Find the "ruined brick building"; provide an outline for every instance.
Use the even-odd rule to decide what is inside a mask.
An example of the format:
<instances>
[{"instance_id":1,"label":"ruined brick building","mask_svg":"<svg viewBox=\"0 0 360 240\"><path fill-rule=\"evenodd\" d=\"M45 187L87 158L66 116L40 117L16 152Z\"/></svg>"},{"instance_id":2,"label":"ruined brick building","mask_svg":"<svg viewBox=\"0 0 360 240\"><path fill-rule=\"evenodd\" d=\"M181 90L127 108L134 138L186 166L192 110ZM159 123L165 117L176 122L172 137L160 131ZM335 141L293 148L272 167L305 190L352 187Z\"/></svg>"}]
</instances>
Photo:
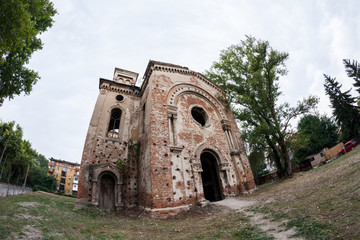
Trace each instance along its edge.
<instances>
[{"instance_id":1,"label":"ruined brick building","mask_svg":"<svg viewBox=\"0 0 360 240\"><path fill-rule=\"evenodd\" d=\"M144 208L153 215L171 215L189 209L190 205L206 200L215 201L237 194L251 192L256 187L241 137L233 115L225 100L224 90L204 76L185 67L161 62L149 61L141 87L135 86L138 74L127 70L116 68L112 80L100 79L99 87L100 91L90 123L86 139L82 158L77 200L78 207L90 204L106 210L117 210L134 207Z\"/></svg>"}]
</instances>

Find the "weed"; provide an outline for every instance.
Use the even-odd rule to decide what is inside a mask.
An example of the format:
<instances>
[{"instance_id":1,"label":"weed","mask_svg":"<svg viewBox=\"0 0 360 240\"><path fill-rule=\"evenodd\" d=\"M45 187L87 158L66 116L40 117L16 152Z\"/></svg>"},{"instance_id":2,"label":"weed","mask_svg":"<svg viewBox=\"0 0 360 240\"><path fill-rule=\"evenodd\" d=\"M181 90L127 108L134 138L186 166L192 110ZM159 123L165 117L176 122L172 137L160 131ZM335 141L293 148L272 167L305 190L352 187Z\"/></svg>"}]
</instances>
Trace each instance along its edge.
<instances>
[{"instance_id":1,"label":"weed","mask_svg":"<svg viewBox=\"0 0 360 240\"><path fill-rule=\"evenodd\" d=\"M235 233L234 236L237 239L243 239L260 240L271 240L275 239L271 236L267 236L256 227L252 226L247 226L247 227L240 230Z\"/></svg>"},{"instance_id":2,"label":"weed","mask_svg":"<svg viewBox=\"0 0 360 240\"><path fill-rule=\"evenodd\" d=\"M46 236L41 239L45 240L56 240L56 237L54 236Z\"/></svg>"},{"instance_id":3,"label":"weed","mask_svg":"<svg viewBox=\"0 0 360 240\"><path fill-rule=\"evenodd\" d=\"M124 239L129 236L128 235L127 233L113 233L115 234L111 234L111 238L119 240Z\"/></svg>"},{"instance_id":4,"label":"weed","mask_svg":"<svg viewBox=\"0 0 360 240\"><path fill-rule=\"evenodd\" d=\"M321 223L308 217L299 217L301 218L296 218L291 220L287 223L287 227L289 228L296 227L299 232L296 236L298 235L302 235L308 239L317 240L325 240L330 238L330 231L324 229L328 229L328 228L327 224Z\"/></svg>"}]
</instances>

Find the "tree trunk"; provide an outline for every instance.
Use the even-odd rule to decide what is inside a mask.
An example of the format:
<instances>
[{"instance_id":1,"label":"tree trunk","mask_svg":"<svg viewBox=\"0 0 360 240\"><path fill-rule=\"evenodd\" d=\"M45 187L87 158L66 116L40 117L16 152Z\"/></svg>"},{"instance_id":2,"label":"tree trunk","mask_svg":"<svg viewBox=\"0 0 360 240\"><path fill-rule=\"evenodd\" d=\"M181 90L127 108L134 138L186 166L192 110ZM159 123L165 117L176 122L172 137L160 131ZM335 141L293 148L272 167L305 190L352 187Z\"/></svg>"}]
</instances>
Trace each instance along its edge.
<instances>
[{"instance_id":1,"label":"tree trunk","mask_svg":"<svg viewBox=\"0 0 360 240\"><path fill-rule=\"evenodd\" d=\"M8 183L9 183L11 178L15 171L16 170L12 170L11 167L8 173L7 182Z\"/></svg>"},{"instance_id":2,"label":"tree trunk","mask_svg":"<svg viewBox=\"0 0 360 240\"><path fill-rule=\"evenodd\" d=\"M279 140L279 144L281 149L281 154L283 158L284 162L284 170L286 174L287 177L292 175L292 167L291 162L287 148L284 138L281 136Z\"/></svg>"},{"instance_id":3,"label":"tree trunk","mask_svg":"<svg viewBox=\"0 0 360 240\"><path fill-rule=\"evenodd\" d=\"M284 167L281 162L281 156L280 158L279 153L276 146L273 144L268 136L265 137L268 144L272 151L274 156L274 160L278 171L279 177L281 178L285 177L286 173L286 169Z\"/></svg>"}]
</instances>

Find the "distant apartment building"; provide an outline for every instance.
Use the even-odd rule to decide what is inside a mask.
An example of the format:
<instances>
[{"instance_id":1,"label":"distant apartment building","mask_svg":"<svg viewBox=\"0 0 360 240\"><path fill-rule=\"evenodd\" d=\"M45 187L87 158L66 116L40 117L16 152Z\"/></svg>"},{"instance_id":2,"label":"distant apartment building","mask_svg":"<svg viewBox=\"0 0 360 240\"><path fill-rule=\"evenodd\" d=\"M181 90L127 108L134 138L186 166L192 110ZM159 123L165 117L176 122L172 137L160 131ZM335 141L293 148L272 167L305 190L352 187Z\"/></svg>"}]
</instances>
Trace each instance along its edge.
<instances>
[{"instance_id":1,"label":"distant apartment building","mask_svg":"<svg viewBox=\"0 0 360 240\"><path fill-rule=\"evenodd\" d=\"M80 168L80 164L66 161L62 160L59 160L52 158L49 159L49 164L48 168L47 175L52 175L56 178L57 182L57 190L65 194L73 195L77 195L78 188L78 184Z\"/></svg>"}]
</instances>

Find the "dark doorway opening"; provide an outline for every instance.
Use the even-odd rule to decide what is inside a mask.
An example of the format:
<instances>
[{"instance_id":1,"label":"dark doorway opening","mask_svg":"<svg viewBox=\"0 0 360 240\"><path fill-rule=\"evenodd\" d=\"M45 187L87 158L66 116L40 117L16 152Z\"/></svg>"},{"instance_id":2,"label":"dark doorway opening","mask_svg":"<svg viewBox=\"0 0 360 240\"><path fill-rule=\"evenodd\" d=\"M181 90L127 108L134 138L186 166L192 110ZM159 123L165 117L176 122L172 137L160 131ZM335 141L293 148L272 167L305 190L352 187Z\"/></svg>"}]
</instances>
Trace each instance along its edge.
<instances>
[{"instance_id":1,"label":"dark doorway opening","mask_svg":"<svg viewBox=\"0 0 360 240\"><path fill-rule=\"evenodd\" d=\"M114 211L115 209L115 180L113 176L109 174L103 174L100 179L99 198L99 203L98 205L100 209L107 211Z\"/></svg>"},{"instance_id":2,"label":"dark doorway opening","mask_svg":"<svg viewBox=\"0 0 360 240\"><path fill-rule=\"evenodd\" d=\"M209 152L203 152L200 157L203 171L201 174L203 185L205 199L209 200L210 201L218 201L223 199L220 186L218 170L216 157L213 153Z\"/></svg>"}]
</instances>

